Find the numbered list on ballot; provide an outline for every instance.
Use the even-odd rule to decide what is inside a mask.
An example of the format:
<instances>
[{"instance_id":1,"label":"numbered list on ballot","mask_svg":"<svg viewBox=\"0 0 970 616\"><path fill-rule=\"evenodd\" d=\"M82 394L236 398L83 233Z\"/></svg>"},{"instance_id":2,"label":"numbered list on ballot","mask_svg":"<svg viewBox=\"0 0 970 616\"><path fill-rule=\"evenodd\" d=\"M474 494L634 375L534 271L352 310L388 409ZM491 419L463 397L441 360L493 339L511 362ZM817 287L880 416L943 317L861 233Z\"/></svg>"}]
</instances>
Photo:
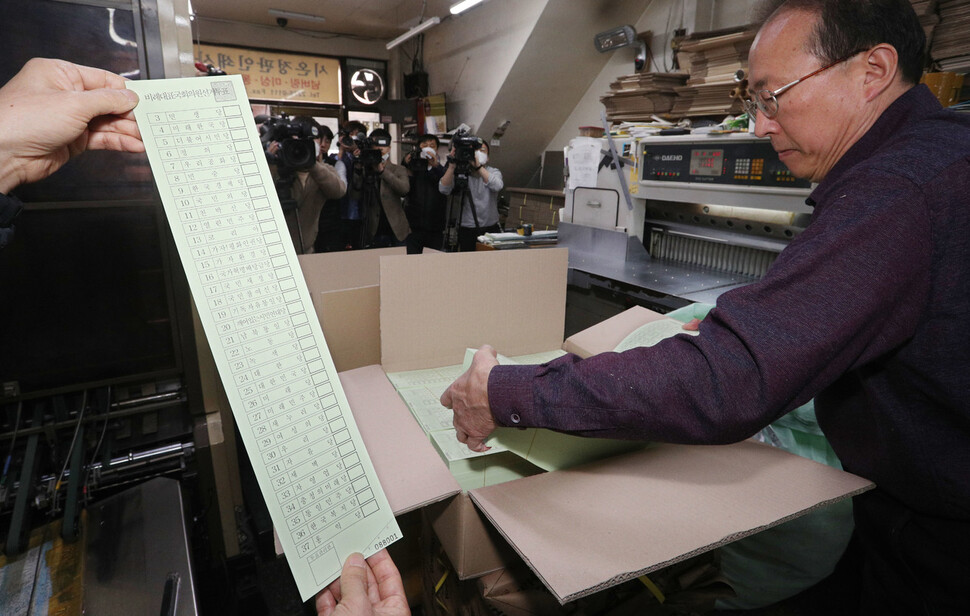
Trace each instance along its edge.
<instances>
[{"instance_id":1,"label":"numbered list on ballot","mask_svg":"<svg viewBox=\"0 0 970 616\"><path fill-rule=\"evenodd\" d=\"M335 370L289 236L240 75L127 82L140 98L135 114L170 227L211 349L240 433L302 598L306 600L339 576L343 561L354 551L369 556L402 536L366 451Z\"/></svg>"}]
</instances>

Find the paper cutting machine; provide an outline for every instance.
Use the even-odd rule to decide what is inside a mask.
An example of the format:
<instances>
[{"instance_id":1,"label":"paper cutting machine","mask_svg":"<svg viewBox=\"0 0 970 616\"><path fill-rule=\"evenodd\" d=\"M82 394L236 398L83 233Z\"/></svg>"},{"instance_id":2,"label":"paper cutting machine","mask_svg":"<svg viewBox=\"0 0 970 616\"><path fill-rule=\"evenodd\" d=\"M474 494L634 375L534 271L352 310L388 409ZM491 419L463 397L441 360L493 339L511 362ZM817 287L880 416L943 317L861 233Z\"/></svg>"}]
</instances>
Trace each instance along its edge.
<instances>
[{"instance_id":1,"label":"paper cutting machine","mask_svg":"<svg viewBox=\"0 0 970 616\"><path fill-rule=\"evenodd\" d=\"M794 177L778 158L769 141L742 132L724 135L689 135L619 140L616 151L628 162L618 164L605 154L595 187L580 187L567 192L566 209L559 231L560 243L570 247L570 285L583 289L598 287L662 311L696 301L713 302L722 292L761 279L783 248L807 226L812 209L804 203L812 184ZM631 197L628 206L620 183L625 181ZM604 152L610 151L604 139Z\"/></svg>"}]
</instances>

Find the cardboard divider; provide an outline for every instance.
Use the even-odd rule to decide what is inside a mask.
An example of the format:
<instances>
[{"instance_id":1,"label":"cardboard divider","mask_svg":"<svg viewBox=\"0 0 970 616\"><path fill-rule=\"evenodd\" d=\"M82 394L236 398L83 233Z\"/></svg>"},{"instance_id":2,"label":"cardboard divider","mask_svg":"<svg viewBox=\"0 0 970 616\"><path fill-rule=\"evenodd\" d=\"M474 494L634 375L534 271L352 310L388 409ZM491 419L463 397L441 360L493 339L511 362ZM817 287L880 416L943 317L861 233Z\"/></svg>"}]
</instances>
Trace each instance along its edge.
<instances>
[{"instance_id":1,"label":"cardboard divider","mask_svg":"<svg viewBox=\"0 0 970 616\"><path fill-rule=\"evenodd\" d=\"M311 295L320 292L331 291L378 285L380 281L380 258L388 256L399 256L406 255L406 249L402 247L393 248L373 249L299 255L299 261Z\"/></svg>"},{"instance_id":2,"label":"cardboard divider","mask_svg":"<svg viewBox=\"0 0 970 616\"><path fill-rule=\"evenodd\" d=\"M360 288L321 292L311 297L329 346L336 369L340 372L370 365L381 364L379 307L380 303L380 287L375 285Z\"/></svg>"},{"instance_id":3,"label":"cardboard divider","mask_svg":"<svg viewBox=\"0 0 970 616\"><path fill-rule=\"evenodd\" d=\"M335 366L338 372L380 363L380 326L379 315L380 293L380 258L390 256L402 256L406 254L405 247L299 255L300 265Z\"/></svg>"},{"instance_id":4,"label":"cardboard divider","mask_svg":"<svg viewBox=\"0 0 970 616\"><path fill-rule=\"evenodd\" d=\"M381 258L381 353L384 370L391 372L461 364L466 348L476 348L488 342L504 355L511 356L552 350L560 347L563 339L565 315L566 274L568 251L559 247L535 251L494 251L428 255L415 260L414 256ZM514 319L517 327L507 326Z\"/></svg>"}]
</instances>

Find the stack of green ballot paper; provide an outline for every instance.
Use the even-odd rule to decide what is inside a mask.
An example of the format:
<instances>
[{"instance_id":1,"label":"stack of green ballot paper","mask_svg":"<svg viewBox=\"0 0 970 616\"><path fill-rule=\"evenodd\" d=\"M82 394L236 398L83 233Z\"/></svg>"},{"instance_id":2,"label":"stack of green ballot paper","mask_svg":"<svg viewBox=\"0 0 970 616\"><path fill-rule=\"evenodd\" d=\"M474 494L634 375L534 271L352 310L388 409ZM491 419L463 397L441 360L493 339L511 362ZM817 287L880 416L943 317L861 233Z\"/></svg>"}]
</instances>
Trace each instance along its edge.
<instances>
[{"instance_id":1,"label":"stack of green ballot paper","mask_svg":"<svg viewBox=\"0 0 970 616\"><path fill-rule=\"evenodd\" d=\"M546 471L565 469L621 453L641 449L650 445L645 442L580 437L544 429L498 428L485 443L491 448L485 452L474 452L457 440L452 411L440 405L440 397L450 384L470 366L475 349L467 349L464 364L439 368L390 373L388 377L463 489L468 490L501 483ZM626 337L616 348L618 352L641 346L649 346L678 333L697 334L683 331L679 322L667 318L645 324ZM500 365L527 365L544 363L564 355L565 351L556 350L548 352L514 357L497 356Z\"/></svg>"}]
</instances>

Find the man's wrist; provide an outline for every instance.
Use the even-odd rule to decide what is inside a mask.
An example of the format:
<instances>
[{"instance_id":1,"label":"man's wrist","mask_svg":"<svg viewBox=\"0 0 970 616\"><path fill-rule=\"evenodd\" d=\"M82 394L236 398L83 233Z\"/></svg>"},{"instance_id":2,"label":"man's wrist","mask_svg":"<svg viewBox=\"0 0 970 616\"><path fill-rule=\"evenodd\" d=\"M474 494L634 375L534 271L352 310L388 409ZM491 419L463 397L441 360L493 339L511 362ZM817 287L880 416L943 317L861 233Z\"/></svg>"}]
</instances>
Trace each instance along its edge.
<instances>
[{"instance_id":1,"label":"man's wrist","mask_svg":"<svg viewBox=\"0 0 970 616\"><path fill-rule=\"evenodd\" d=\"M533 366L503 366L499 365L492 368L489 373L487 387L489 405L496 425L507 427L528 427L534 421L533 414L532 381L535 371Z\"/></svg>"}]
</instances>

